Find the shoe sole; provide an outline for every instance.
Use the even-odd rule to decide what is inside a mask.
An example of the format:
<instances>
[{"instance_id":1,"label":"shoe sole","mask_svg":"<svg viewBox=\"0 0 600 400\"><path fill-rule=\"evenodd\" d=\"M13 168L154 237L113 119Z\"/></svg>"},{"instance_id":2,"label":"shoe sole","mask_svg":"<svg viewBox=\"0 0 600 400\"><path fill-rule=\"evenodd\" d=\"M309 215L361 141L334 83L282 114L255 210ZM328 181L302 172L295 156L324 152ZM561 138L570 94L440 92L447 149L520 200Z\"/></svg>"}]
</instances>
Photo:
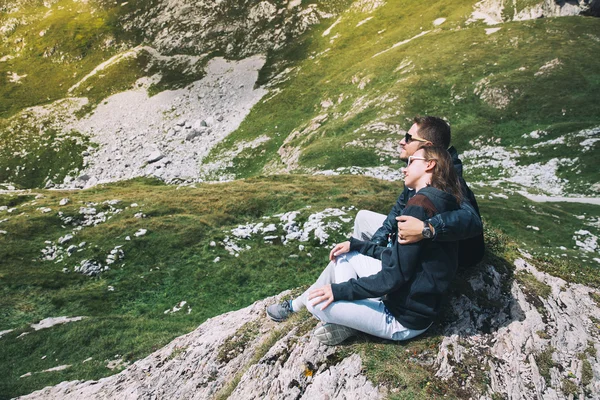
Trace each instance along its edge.
<instances>
[{"instance_id":1,"label":"shoe sole","mask_svg":"<svg viewBox=\"0 0 600 400\"><path fill-rule=\"evenodd\" d=\"M271 315L267 313L267 316L272 320L275 322L282 322L288 319L286 318L278 318L274 317Z\"/></svg>"},{"instance_id":2,"label":"shoe sole","mask_svg":"<svg viewBox=\"0 0 600 400\"><path fill-rule=\"evenodd\" d=\"M336 345L341 343L350 337L354 336L357 333L354 329L342 326L330 327L323 325L315 331L314 336L322 343L326 345Z\"/></svg>"}]
</instances>

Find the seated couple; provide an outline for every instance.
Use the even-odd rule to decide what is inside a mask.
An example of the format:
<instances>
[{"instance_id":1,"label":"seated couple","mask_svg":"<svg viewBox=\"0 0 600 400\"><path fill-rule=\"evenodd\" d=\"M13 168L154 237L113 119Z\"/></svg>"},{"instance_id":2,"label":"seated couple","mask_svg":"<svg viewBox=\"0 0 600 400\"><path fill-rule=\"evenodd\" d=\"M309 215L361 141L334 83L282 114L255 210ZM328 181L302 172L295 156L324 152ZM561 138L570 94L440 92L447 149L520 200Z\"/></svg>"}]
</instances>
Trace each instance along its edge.
<instances>
[{"instance_id":1,"label":"seated couple","mask_svg":"<svg viewBox=\"0 0 600 400\"><path fill-rule=\"evenodd\" d=\"M311 287L296 299L269 306L266 314L275 321L283 321L292 313L305 307L325 324L315 330L316 338L327 345L336 345L359 331L389 340L406 340L425 332L438 314L443 297L458 267L476 264L483 256L484 247L481 221L475 197L462 178L462 165L454 148L447 149L450 143L450 126L438 117L418 117L400 144L401 151L400 158L408 163L405 169L405 187L388 216L361 210L356 216L353 237L348 241L336 245L330 252L330 263Z\"/></svg>"}]
</instances>

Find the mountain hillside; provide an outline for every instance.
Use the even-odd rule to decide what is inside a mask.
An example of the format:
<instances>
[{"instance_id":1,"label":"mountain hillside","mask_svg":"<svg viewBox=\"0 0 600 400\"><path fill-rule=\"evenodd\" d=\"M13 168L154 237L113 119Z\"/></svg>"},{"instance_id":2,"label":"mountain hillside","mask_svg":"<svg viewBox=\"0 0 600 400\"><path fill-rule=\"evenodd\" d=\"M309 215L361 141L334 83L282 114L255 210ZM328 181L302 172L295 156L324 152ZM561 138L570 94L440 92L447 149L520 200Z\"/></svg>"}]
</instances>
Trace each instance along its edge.
<instances>
[{"instance_id":1,"label":"mountain hillside","mask_svg":"<svg viewBox=\"0 0 600 400\"><path fill-rule=\"evenodd\" d=\"M31 398L141 398L289 398L340 397L522 399L597 398L600 392L600 208L598 170L600 127L600 2L592 0L567 1L441 0L431 2L368 0L206 1L4 0L0 6L0 287L0 400L33 393ZM304 313L281 325L266 320L263 307L304 289L319 275L332 245L347 236L359 208L387 213L403 185L397 144L418 114L440 115L448 120L470 185L482 210L487 246L483 263L458 275L442 315L425 336L399 344L362 336L334 348L325 348L311 339L317 322Z\"/></svg>"}]
</instances>

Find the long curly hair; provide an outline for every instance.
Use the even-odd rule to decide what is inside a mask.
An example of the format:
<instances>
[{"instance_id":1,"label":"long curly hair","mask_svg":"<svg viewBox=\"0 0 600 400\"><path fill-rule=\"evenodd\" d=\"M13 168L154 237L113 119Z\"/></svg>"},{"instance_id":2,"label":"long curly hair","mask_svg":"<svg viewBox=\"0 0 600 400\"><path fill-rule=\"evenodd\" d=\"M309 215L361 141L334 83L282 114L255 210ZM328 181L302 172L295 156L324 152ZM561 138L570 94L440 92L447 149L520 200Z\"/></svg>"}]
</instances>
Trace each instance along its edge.
<instances>
[{"instance_id":1,"label":"long curly hair","mask_svg":"<svg viewBox=\"0 0 600 400\"><path fill-rule=\"evenodd\" d=\"M454 168L452 159L450 154L444 147L423 145L418 148L423 151L424 157L428 160L435 160L436 162L432 174L430 185L431 186L451 194L456 198L459 204L463 198L462 186L459 178Z\"/></svg>"}]
</instances>

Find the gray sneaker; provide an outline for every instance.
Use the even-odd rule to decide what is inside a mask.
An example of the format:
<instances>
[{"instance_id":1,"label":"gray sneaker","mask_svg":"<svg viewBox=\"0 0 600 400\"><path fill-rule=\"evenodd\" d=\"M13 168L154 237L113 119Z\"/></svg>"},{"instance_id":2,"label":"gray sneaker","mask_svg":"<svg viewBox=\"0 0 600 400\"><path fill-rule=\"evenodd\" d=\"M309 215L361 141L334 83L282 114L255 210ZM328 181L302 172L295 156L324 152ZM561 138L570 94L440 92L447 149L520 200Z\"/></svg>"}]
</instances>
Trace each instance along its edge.
<instances>
[{"instance_id":1,"label":"gray sneaker","mask_svg":"<svg viewBox=\"0 0 600 400\"><path fill-rule=\"evenodd\" d=\"M328 345L336 345L342 342L348 338L355 335L357 332L356 330L348 327L336 324L329 323L325 323L320 327L315 330L314 335L321 343Z\"/></svg>"},{"instance_id":2,"label":"gray sneaker","mask_svg":"<svg viewBox=\"0 0 600 400\"><path fill-rule=\"evenodd\" d=\"M268 306L266 310L267 315L275 322L281 322L287 319L293 312L291 305L291 300L288 300L281 303Z\"/></svg>"}]
</instances>

